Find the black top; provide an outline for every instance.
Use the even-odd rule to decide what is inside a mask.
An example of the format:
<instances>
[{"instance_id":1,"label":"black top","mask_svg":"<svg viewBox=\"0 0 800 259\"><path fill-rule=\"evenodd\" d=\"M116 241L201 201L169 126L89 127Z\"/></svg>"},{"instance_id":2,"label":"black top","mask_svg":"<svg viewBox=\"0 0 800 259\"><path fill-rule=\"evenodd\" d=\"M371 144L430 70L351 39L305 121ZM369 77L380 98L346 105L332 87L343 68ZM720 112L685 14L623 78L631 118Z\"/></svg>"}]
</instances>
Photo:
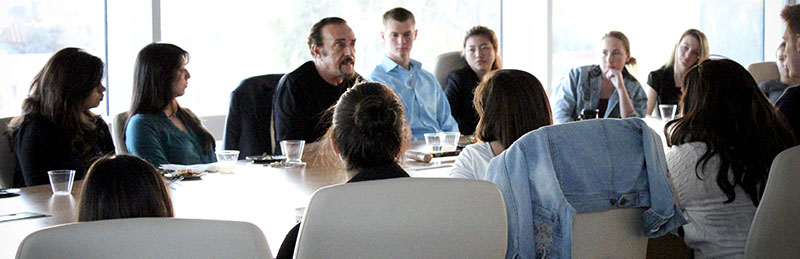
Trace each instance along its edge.
<instances>
[{"instance_id":1,"label":"black top","mask_svg":"<svg viewBox=\"0 0 800 259\"><path fill-rule=\"evenodd\" d=\"M283 74L271 74L252 77L244 80L231 94L229 111L226 119L224 139L224 148L228 150L240 150L239 158L243 159L248 156L261 155L264 153L273 154L270 131L270 123L272 116L272 109L274 90Z\"/></svg>"},{"instance_id":2,"label":"black top","mask_svg":"<svg viewBox=\"0 0 800 259\"><path fill-rule=\"evenodd\" d=\"M598 102L598 114L605 114L608 107L609 100L607 97L606 99L600 98Z\"/></svg>"},{"instance_id":3,"label":"black top","mask_svg":"<svg viewBox=\"0 0 800 259\"><path fill-rule=\"evenodd\" d=\"M759 84L759 88L766 94L768 98L772 103L776 103L778 99L789 86L785 84L778 80L770 80L768 81L764 81Z\"/></svg>"},{"instance_id":4,"label":"black top","mask_svg":"<svg viewBox=\"0 0 800 259\"><path fill-rule=\"evenodd\" d=\"M788 121L797 139L800 139L800 87L796 86L793 86L786 89L781 97L777 100L776 105L779 110L784 114Z\"/></svg>"},{"instance_id":5,"label":"black top","mask_svg":"<svg viewBox=\"0 0 800 259\"><path fill-rule=\"evenodd\" d=\"M347 183L363 181L389 179L393 178L410 177L400 166L395 163L389 165L379 166L372 168L362 170L347 182ZM293 258L293 254L297 240L297 238L299 231L300 223L299 223L289 231L286 236L279 249L276 259L286 258L289 259Z\"/></svg>"},{"instance_id":6,"label":"black top","mask_svg":"<svg viewBox=\"0 0 800 259\"><path fill-rule=\"evenodd\" d=\"M674 72L673 68L663 68L653 71L649 74L647 84L657 92L658 96L658 104L678 104L679 101L682 94L682 88L675 87Z\"/></svg>"},{"instance_id":7,"label":"black top","mask_svg":"<svg viewBox=\"0 0 800 259\"><path fill-rule=\"evenodd\" d=\"M340 84L335 86L328 83L320 76L313 61L308 61L295 70L285 75L279 82L274 94L273 108L276 143L282 140L304 140L309 143L314 142L321 138L331 124L331 114L326 114L326 110L335 104L343 93L357 81L361 81L360 75L356 75L355 79L345 80Z\"/></svg>"},{"instance_id":8,"label":"black top","mask_svg":"<svg viewBox=\"0 0 800 259\"><path fill-rule=\"evenodd\" d=\"M27 115L22 125L14 134L14 150L17 161L17 169L14 176L14 184L21 187L26 186L49 184L49 177L47 172L51 170L68 169L76 171L75 180L82 179L94 159L107 154L113 154L115 149L108 127L104 120L100 116L95 117L96 132L83 137L89 142L90 151L81 154L72 149L70 142L73 138L63 131L62 127L40 115Z\"/></svg>"},{"instance_id":9,"label":"black top","mask_svg":"<svg viewBox=\"0 0 800 259\"><path fill-rule=\"evenodd\" d=\"M448 75L445 89L445 93L448 99L450 106L452 115L458 124L458 127L462 134L467 135L473 134L480 118L479 117L473 104L474 92L480 81L476 73L467 65L457 70L453 71Z\"/></svg>"}]
</instances>

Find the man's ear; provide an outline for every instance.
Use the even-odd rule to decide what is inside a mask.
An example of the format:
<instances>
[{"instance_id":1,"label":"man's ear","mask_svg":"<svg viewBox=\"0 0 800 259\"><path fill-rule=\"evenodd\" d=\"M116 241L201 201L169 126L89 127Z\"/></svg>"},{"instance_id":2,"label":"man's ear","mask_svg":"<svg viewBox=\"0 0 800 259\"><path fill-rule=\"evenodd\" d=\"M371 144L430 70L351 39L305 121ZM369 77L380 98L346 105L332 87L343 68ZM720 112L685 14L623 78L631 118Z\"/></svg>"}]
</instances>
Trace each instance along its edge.
<instances>
[{"instance_id":1,"label":"man's ear","mask_svg":"<svg viewBox=\"0 0 800 259\"><path fill-rule=\"evenodd\" d=\"M417 29L414 29L414 39L418 38L417 37L418 31Z\"/></svg>"},{"instance_id":2,"label":"man's ear","mask_svg":"<svg viewBox=\"0 0 800 259\"><path fill-rule=\"evenodd\" d=\"M382 39L385 41L385 35L384 31L381 31L380 34Z\"/></svg>"},{"instance_id":3,"label":"man's ear","mask_svg":"<svg viewBox=\"0 0 800 259\"><path fill-rule=\"evenodd\" d=\"M793 51L798 54L800 54L800 34L795 34L795 43L793 47L794 47Z\"/></svg>"},{"instance_id":4,"label":"man's ear","mask_svg":"<svg viewBox=\"0 0 800 259\"><path fill-rule=\"evenodd\" d=\"M317 45L313 44L311 46L311 50L313 57L318 57L316 56L320 55L320 49Z\"/></svg>"}]
</instances>

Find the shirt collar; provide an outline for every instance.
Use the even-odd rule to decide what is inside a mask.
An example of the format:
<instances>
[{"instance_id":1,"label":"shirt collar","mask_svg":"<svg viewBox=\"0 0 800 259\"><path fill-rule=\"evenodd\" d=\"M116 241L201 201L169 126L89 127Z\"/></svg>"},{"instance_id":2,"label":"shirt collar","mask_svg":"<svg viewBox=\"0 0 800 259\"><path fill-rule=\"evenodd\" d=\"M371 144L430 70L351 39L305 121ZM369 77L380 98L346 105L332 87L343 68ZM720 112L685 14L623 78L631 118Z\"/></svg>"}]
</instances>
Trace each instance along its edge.
<instances>
[{"instance_id":1,"label":"shirt collar","mask_svg":"<svg viewBox=\"0 0 800 259\"><path fill-rule=\"evenodd\" d=\"M400 66L395 62L387 56L385 54L380 64L380 66L385 70L383 71L388 72ZM419 70L421 67L421 62L417 61L413 59L410 59L410 70L413 71Z\"/></svg>"}]
</instances>

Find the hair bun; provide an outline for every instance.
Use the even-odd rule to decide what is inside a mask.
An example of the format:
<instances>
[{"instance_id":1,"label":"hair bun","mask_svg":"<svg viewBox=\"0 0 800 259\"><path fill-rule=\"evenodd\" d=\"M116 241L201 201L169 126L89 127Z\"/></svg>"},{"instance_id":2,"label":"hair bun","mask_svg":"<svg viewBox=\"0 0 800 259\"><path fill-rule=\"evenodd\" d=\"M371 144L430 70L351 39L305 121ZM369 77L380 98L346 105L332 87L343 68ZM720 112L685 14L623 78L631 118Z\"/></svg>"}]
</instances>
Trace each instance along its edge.
<instances>
[{"instance_id":1,"label":"hair bun","mask_svg":"<svg viewBox=\"0 0 800 259\"><path fill-rule=\"evenodd\" d=\"M391 131L394 123L396 121L395 114L391 112L387 104L376 97L370 96L360 101L355 107L353 116L355 125L361 132L364 136L374 136L381 135L382 133Z\"/></svg>"}]
</instances>

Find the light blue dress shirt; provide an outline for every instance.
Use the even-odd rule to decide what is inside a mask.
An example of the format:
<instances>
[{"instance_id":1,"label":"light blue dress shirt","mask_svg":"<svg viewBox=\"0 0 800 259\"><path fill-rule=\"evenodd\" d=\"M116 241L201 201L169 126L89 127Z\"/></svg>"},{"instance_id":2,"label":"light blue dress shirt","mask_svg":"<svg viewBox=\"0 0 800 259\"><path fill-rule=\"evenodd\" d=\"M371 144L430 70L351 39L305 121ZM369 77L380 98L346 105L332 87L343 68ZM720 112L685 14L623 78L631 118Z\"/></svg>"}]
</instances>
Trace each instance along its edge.
<instances>
[{"instance_id":1,"label":"light blue dress shirt","mask_svg":"<svg viewBox=\"0 0 800 259\"><path fill-rule=\"evenodd\" d=\"M421 62L411 59L410 64L410 71L397 64L385 55L382 62L376 66L370 75L368 80L381 82L395 91L401 100L406 110L406 117L412 131L412 140L423 140L425 133L442 132L459 132L457 123L452 116L449 104L442 88L434 76L429 72L421 69Z\"/></svg>"}]
</instances>

